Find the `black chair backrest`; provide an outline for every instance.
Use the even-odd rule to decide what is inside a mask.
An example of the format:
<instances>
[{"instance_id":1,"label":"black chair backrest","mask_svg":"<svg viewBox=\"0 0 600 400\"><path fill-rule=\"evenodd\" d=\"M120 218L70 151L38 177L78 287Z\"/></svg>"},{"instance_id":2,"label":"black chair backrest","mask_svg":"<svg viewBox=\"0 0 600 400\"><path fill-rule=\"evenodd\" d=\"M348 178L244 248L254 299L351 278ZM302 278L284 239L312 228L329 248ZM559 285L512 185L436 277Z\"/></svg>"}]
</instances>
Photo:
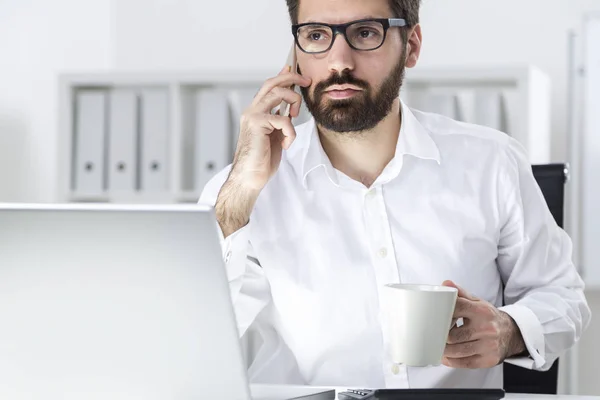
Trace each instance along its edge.
<instances>
[{"instance_id":1,"label":"black chair backrest","mask_svg":"<svg viewBox=\"0 0 600 400\"><path fill-rule=\"evenodd\" d=\"M532 167L535 179L540 187L545 199L554 218L560 227L564 227L564 202L565 184L567 180L567 168L565 164L549 164L545 165L535 165Z\"/></svg>"},{"instance_id":2,"label":"black chair backrest","mask_svg":"<svg viewBox=\"0 0 600 400\"><path fill-rule=\"evenodd\" d=\"M557 359L552 367L547 371L534 371L519 367L511 364L505 363L503 367L504 371L504 390L508 393L525 393L548 394L557 394L559 361ZM559 226L563 228L564 220L564 197L565 185L567 178L567 170L565 164L549 164L545 165L536 165L532 166L533 173L547 203L551 213Z\"/></svg>"}]
</instances>

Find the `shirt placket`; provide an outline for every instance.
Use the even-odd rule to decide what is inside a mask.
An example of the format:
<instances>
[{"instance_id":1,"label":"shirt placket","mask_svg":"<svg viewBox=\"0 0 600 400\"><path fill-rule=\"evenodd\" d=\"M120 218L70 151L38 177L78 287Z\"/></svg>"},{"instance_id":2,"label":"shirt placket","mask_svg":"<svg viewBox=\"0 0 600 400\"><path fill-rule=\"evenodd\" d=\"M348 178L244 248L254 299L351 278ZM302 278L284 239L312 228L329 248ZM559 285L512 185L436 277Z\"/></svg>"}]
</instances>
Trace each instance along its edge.
<instances>
[{"instance_id":1,"label":"shirt placket","mask_svg":"<svg viewBox=\"0 0 600 400\"><path fill-rule=\"evenodd\" d=\"M379 185L365 192L364 207L365 222L375 277L378 289L379 303L382 304L382 287L387 284L394 283L400 283L400 276L387 213L384 198L383 187ZM390 341L386 333L387 329L385 318L381 318L384 349L383 363L382 367L385 381L387 387L408 388L408 378L406 366L393 363L390 357L389 345Z\"/></svg>"}]
</instances>

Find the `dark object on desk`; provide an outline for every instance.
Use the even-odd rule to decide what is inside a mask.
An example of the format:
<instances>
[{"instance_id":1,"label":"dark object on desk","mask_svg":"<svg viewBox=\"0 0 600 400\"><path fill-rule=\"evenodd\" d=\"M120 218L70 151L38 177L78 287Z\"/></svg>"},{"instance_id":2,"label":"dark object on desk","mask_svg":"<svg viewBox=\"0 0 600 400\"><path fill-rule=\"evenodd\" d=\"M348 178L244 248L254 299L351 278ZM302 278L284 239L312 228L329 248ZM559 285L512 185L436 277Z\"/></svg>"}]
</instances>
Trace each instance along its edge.
<instances>
[{"instance_id":1,"label":"dark object on desk","mask_svg":"<svg viewBox=\"0 0 600 400\"><path fill-rule=\"evenodd\" d=\"M382 389L374 390L360 389L358 390L350 390L346 392L342 392L338 394L338 400L443 400L447 399L458 400L498 400L504 398L505 394L502 389Z\"/></svg>"},{"instance_id":2,"label":"dark object on desk","mask_svg":"<svg viewBox=\"0 0 600 400\"><path fill-rule=\"evenodd\" d=\"M507 393L557 394L559 360L556 361L548 371L534 371L506 363L504 365L504 388ZM564 198L565 184L568 178L568 166L565 164L532 165L532 168L534 176L541 190L552 215L558 225L562 228L564 224Z\"/></svg>"}]
</instances>

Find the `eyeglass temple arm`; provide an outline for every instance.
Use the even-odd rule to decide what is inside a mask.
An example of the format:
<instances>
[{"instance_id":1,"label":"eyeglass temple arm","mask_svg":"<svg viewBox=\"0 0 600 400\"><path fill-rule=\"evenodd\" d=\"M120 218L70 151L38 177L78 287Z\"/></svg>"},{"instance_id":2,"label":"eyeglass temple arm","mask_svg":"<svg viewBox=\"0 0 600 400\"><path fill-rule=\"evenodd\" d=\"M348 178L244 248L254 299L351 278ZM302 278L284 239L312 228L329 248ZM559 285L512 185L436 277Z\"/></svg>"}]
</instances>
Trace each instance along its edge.
<instances>
[{"instance_id":1,"label":"eyeglass temple arm","mask_svg":"<svg viewBox=\"0 0 600 400\"><path fill-rule=\"evenodd\" d=\"M406 26L406 22L404 19L396 18L390 18L389 21L390 26L395 27L402 27Z\"/></svg>"}]
</instances>

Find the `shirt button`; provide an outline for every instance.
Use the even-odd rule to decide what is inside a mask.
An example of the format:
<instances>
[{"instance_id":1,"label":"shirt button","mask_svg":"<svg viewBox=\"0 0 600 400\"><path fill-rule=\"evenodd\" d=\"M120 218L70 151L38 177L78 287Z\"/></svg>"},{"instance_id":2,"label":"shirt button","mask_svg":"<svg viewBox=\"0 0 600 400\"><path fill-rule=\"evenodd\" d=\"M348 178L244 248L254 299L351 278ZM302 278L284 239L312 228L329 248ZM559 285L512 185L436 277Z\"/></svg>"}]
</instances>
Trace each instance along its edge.
<instances>
[{"instance_id":1,"label":"shirt button","mask_svg":"<svg viewBox=\"0 0 600 400\"><path fill-rule=\"evenodd\" d=\"M232 255L231 251L229 251L226 253L225 262L226 263L228 263L231 257L231 253Z\"/></svg>"},{"instance_id":2,"label":"shirt button","mask_svg":"<svg viewBox=\"0 0 600 400\"><path fill-rule=\"evenodd\" d=\"M397 364L393 364L391 370L394 375L396 375L400 372L400 368Z\"/></svg>"},{"instance_id":3,"label":"shirt button","mask_svg":"<svg viewBox=\"0 0 600 400\"><path fill-rule=\"evenodd\" d=\"M374 189L372 189L367 192L367 197L371 198L375 197L376 194L376 190Z\"/></svg>"},{"instance_id":4,"label":"shirt button","mask_svg":"<svg viewBox=\"0 0 600 400\"><path fill-rule=\"evenodd\" d=\"M385 247L381 248L378 252L378 254L381 258L385 258L387 256L388 252L386 248Z\"/></svg>"}]
</instances>

